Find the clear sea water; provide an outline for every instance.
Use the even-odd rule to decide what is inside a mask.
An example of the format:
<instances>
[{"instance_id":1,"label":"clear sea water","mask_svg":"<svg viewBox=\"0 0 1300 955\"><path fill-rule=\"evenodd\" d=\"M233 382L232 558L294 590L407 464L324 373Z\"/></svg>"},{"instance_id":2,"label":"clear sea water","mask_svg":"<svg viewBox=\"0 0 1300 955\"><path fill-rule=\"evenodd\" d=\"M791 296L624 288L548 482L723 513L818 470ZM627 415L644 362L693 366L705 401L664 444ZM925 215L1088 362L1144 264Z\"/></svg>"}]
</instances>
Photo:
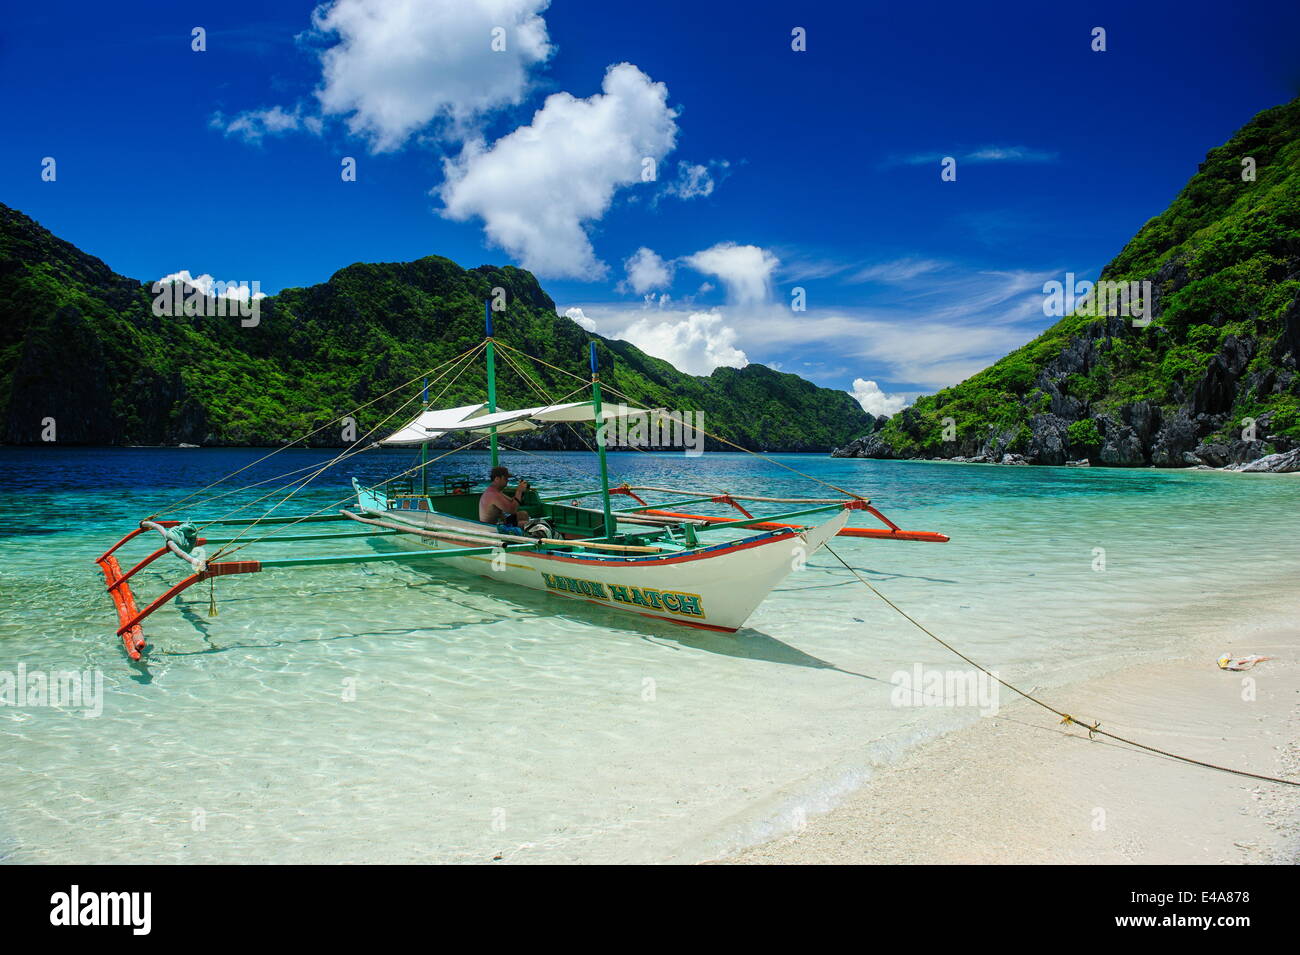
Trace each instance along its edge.
<instances>
[{"instance_id":1,"label":"clear sea water","mask_svg":"<svg viewBox=\"0 0 1300 955\"><path fill-rule=\"evenodd\" d=\"M103 713L95 718L68 707L0 706L0 860L11 862L640 862L701 860L779 832L822 808L921 741L978 718L974 708L891 706L891 674L915 666L963 669L822 553L787 581L735 636L694 632L461 575L434 562L288 570L217 580L218 617L208 617L208 588L196 586L145 624L152 649L143 665L126 659L95 558L142 517L266 452L210 449L0 449L0 672L86 670L103 674ZM1014 683L1044 688L1117 666L1176 655L1193 629L1266 612L1295 598L1300 577L1300 476L1104 469L1011 468L789 456L779 461L867 495L901 526L950 534L947 545L837 538L833 547L897 604ZM744 455L622 454L611 457L617 481L779 496L823 496L825 489ZM349 475L378 480L413 463L408 453L380 451L325 475L280 510L300 514L344 499ZM506 454L505 462L549 491L594 487L594 463L588 454ZM327 452L288 450L244 473L243 484L326 459ZM183 575L178 560L160 561L132 581L141 603ZM485 454L468 453L434 474L484 471ZM241 557L287 556L299 544L250 546ZM214 516L244 497L185 511L185 516ZM362 541L330 544L332 554L381 546Z\"/></svg>"}]
</instances>

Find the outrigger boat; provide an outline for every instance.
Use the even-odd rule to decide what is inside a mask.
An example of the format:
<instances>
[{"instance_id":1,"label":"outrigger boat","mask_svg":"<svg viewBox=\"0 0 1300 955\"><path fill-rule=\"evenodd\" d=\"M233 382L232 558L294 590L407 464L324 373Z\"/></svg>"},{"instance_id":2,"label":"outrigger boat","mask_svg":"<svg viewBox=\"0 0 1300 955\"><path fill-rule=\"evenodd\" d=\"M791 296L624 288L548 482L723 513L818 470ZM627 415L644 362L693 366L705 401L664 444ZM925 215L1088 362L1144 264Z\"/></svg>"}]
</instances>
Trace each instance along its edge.
<instances>
[{"instance_id":1,"label":"outrigger boat","mask_svg":"<svg viewBox=\"0 0 1300 955\"><path fill-rule=\"evenodd\" d=\"M118 635L132 660L139 660L146 646L141 622L193 585L219 577L298 567L441 560L454 568L519 586L690 627L733 633L792 571L836 535L910 541L946 541L944 534L902 530L861 496L829 484L840 496L827 498L776 498L649 486L609 485L606 424L617 418L665 415L662 411L604 404L595 341L590 342L590 398L515 410L498 410L496 399L496 348L508 349L521 359L532 358L493 338L491 309L486 307L486 340L441 367L444 376L462 372L482 352L486 359L486 402L446 409L431 408L426 377L421 412L400 429L376 441L377 426L329 462L285 474L284 497L259 518L221 516L188 521L149 516L97 559L119 617ZM454 451L487 442L492 467L499 463L500 437L559 423L594 426L600 483L596 488L545 496L530 487L520 501L532 519L526 528L507 528L478 521L479 482L464 476L444 477L440 494L429 489L430 443L452 434L478 435ZM420 464L372 487L352 478L353 493L335 505L297 516L274 515L274 511L327 469L364 450L418 445ZM295 550L320 542L380 536L403 545L398 549L339 554L302 553L256 560L228 559L251 543L293 542ZM139 609L130 582L143 570L167 554L183 560L192 572ZM123 572L118 551L139 535L159 533L162 545ZM756 517L743 505L753 502L799 505L794 510ZM734 517L690 513L680 509L705 504L725 504L739 513ZM324 523L349 525L339 532L282 534L292 527ZM883 529L846 526L853 512L865 511L884 523ZM241 529L232 536L203 536L214 526ZM250 465L204 488L202 494L235 477ZM668 501L648 502L641 494L670 494ZM210 501L249 489L240 488L212 494ZM800 520L815 514L830 516L816 524ZM414 402L414 396L380 425ZM616 496L633 502L614 506ZM581 504L596 497L600 506ZM514 357L503 357L518 370Z\"/></svg>"}]
</instances>

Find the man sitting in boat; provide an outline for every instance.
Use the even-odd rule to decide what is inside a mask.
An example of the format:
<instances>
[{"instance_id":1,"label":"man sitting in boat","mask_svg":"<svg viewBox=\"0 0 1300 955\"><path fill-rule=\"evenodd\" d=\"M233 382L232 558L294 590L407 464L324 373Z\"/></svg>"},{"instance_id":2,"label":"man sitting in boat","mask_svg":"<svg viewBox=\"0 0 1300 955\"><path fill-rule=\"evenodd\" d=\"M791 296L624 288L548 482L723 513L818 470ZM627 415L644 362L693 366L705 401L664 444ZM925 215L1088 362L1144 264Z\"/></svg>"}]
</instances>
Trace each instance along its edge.
<instances>
[{"instance_id":1,"label":"man sitting in boat","mask_svg":"<svg viewBox=\"0 0 1300 955\"><path fill-rule=\"evenodd\" d=\"M490 473L490 483L479 499L479 520L484 523L496 524L501 533L523 534L523 527L527 525L529 518L528 512L519 507L529 486L527 480L521 480L511 495L505 492L510 476L508 469L503 466L495 466Z\"/></svg>"}]
</instances>

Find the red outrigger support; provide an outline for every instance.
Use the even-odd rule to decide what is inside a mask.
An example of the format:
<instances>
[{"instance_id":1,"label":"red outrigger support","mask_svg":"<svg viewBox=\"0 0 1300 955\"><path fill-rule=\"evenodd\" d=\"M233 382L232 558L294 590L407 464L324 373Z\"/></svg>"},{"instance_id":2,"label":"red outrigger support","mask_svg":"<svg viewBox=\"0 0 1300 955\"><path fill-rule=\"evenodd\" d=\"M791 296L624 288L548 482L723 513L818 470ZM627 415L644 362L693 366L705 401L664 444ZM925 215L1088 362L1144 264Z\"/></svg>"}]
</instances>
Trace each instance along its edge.
<instances>
[{"instance_id":1,"label":"red outrigger support","mask_svg":"<svg viewBox=\"0 0 1300 955\"><path fill-rule=\"evenodd\" d=\"M117 633L122 639L125 651L132 660L138 661L146 644L140 622L180 593L203 580L224 575L260 572L261 564L256 561L226 562L204 565L204 569L182 580L142 610L138 610L129 582L130 578L170 550L166 545L151 553L124 573L114 553L122 546L150 528L142 526L128 534L96 560L105 577L107 590L113 600L120 623ZM157 521L159 527L175 527L180 521ZM206 542L201 538L196 542L201 544Z\"/></svg>"},{"instance_id":2,"label":"red outrigger support","mask_svg":"<svg viewBox=\"0 0 1300 955\"><path fill-rule=\"evenodd\" d=\"M934 532L903 530L867 501L861 500L845 501L845 509L867 511L887 525L887 529L847 527L841 529L837 536L932 542L947 542L951 539L942 533ZM635 512L653 516L698 521L706 523L729 523L731 519L719 517L691 514L652 508L647 506ZM777 522L763 522L747 525L760 530L775 530L795 528L803 525ZM728 504L750 519L752 515L732 497L726 494L711 498L712 502ZM610 487L609 492L623 494L636 500L639 504L646 505L646 501L629 488L625 487Z\"/></svg>"}]
</instances>

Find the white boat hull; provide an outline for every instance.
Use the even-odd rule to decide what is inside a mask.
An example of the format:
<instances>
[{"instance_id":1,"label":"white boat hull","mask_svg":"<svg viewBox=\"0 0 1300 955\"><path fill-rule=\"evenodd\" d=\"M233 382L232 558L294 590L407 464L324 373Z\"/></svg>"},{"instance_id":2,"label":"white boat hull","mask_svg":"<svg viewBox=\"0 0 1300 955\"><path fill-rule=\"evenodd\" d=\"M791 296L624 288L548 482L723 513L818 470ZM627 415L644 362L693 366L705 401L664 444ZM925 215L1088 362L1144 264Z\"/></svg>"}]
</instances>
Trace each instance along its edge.
<instances>
[{"instance_id":1,"label":"white boat hull","mask_svg":"<svg viewBox=\"0 0 1300 955\"><path fill-rule=\"evenodd\" d=\"M821 525L802 531L771 532L679 553L626 556L573 555L551 551L516 550L442 558L442 562L465 572L551 594L692 627L729 632L737 631L771 591L846 524L850 514L843 510ZM433 512L383 508L362 494L359 507L374 518L434 531L459 529L482 534L484 526ZM402 542L435 549L462 548L473 545L452 536L445 539L414 534L399 535Z\"/></svg>"}]
</instances>

